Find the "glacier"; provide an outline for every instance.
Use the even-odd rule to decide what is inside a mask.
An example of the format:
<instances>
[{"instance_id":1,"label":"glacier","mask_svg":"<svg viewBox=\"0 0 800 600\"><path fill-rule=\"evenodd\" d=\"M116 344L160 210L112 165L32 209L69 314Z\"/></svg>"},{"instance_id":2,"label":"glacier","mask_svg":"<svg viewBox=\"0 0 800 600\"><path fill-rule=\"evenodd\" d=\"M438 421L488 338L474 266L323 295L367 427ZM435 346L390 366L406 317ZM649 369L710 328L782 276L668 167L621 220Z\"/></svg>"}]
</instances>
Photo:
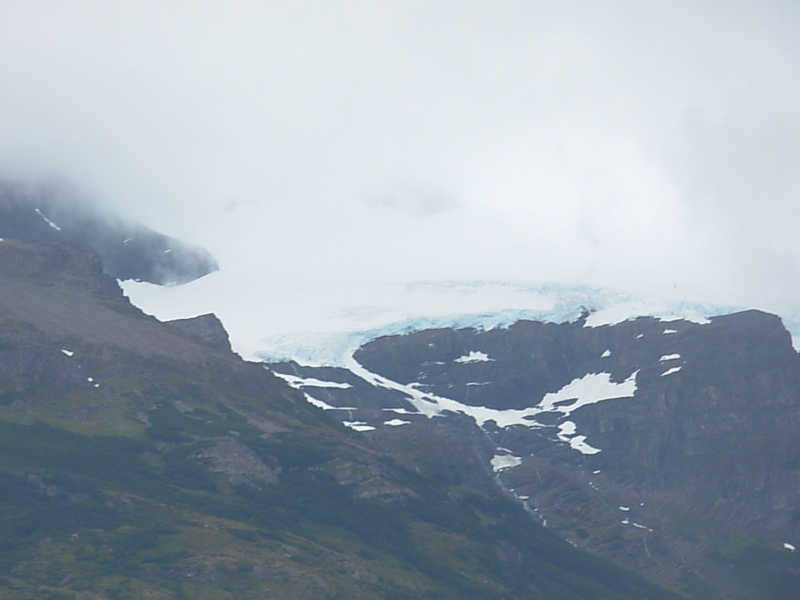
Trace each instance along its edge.
<instances>
[{"instance_id":1,"label":"glacier","mask_svg":"<svg viewBox=\"0 0 800 600\"><path fill-rule=\"evenodd\" d=\"M302 365L341 367L348 350L380 337L438 328L473 329L484 330L509 326L522 319L553 323L574 322L588 313L584 326L595 327L614 324L637 317L657 317L666 323L682 318L697 323L707 322L709 317L734 313L749 307L670 300L655 300L631 293L586 285L489 280L437 281L349 286L321 290L284 288L272 298L250 289L231 294L232 282L226 281L224 272L218 272L184 286L168 288L133 281L122 282L123 291L138 308L162 320L172 319L213 312L220 318L229 334L232 348L246 360L273 363L293 360ZM800 348L800 319L791 315L781 315L796 348Z\"/></svg>"},{"instance_id":2,"label":"glacier","mask_svg":"<svg viewBox=\"0 0 800 600\"><path fill-rule=\"evenodd\" d=\"M421 306L405 318L359 329L350 312L335 332L290 332L261 338L262 348L256 352L257 359L270 363L292 360L302 365L343 367L348 350L359 347L379 337L405 334L428 329L446 328L487 330L508 327L521 320L555 323L573 322L588 314L584 326L595 327L614 324L638 317L655 317L667 322L682 319L698 323L708 323L710 317L737 312L743 308L720 305L707 305L683 301L656 301L617 291L582 285L545 284L488 281L430 282L408 284L405 291L408 295L421 288L445 300L450 312L442 311L435 302L430 314ZM470 312L469 309L482 301L486 301L486 310ZM498 308L506 298L511 308ZM797 330L800 338L800 322Z\"/></svg>"}]
</instances>

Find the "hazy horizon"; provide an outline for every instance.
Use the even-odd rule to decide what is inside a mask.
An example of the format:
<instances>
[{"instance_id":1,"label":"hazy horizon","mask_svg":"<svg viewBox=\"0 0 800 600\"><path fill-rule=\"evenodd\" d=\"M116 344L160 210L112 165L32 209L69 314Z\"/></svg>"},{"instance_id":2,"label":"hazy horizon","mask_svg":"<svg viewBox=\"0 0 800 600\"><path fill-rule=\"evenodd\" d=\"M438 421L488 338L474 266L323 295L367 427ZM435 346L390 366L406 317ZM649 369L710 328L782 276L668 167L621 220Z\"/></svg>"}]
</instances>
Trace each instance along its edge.
<instances>
[{"instance_id":1,"label":"hazy horizon","mask_svg":"<svg viewBox=\"0 0 800 600\"><path fill-rule=\"evenodd\" d=\"M368 289L417 281L474 280L575 283L664 297L796 312L800 254L793 235L800 222L800 109L796 65L800 63L800 5L788 2L479 2L363 1L106 3L91 0L12 2L0 6L0 73L6 92L0 100L0 176L13 179L60 178L88 197L165 233L205 247L219 260L222 271L196 286L203 304L259 327L258 312L322 311L326 299L371 298Z\"/></svg>"}]
</instances>

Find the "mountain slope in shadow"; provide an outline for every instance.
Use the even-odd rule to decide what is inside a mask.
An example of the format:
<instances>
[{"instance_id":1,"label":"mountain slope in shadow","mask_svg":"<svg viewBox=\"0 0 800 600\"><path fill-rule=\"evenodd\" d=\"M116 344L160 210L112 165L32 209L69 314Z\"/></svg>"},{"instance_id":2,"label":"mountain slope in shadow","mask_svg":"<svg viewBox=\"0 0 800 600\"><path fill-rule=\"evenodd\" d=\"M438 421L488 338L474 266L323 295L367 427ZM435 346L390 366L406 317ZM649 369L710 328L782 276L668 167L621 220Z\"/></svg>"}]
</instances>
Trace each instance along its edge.
<instances>
[{"instance_id":1,"label":"mountain slope in shadow","mask_svg":"<svg viewBox=\"0 0 800 600\"><path fill-rule=\"evenodd\" d=\"M162 285L184 284L218 270L217 262L207 251L154 231L142 225L103 211L80 198L64 186L32 185L0 181L0 237L43 242L71 242L92 247L101 258L104 271L119 280L136 280Z\"/></svg>"}]
</instances>

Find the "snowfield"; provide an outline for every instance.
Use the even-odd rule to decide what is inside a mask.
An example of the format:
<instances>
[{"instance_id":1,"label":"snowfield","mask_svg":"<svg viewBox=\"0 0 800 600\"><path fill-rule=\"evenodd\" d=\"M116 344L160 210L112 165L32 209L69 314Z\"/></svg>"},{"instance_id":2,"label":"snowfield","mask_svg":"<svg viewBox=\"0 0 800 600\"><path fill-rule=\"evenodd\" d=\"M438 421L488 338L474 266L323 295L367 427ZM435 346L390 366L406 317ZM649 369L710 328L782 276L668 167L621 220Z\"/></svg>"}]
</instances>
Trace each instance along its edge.
<instances>
[{"instance_id":1,"label":"snowfield","mask_svg":"<svg viewBox=\"0 0 800 600\"><path fill-rule=\"evenodd\" d=\"M323 290L296 290L281 288L267 304L258 304L262 296L242 290L233 293L225 285L225 273L219 272L183 286L166 288L144 283L122 282L123 290L136 306L162 320L181 318L212 312L220 318L229 333L234 350L248 360L275 362L290 360L309 366L342 366L342 358L348 349L360 346L378 337L443 327L489 329L509 326L520 319L556 323L571 322L588 313L585 327L609 325L642 316L658 317L665 322L664 334L672 331L668 323L680 319L706 324L709 317L739 311L739 307L702 305L688 302L651 300L616 291L586 286L487 281L430 282L367 286L344 286ZM784 319L785 324L800 339L800 321ZM465 361L492 360L478 351L461 359Z\"/></svg>"}]
</instances>

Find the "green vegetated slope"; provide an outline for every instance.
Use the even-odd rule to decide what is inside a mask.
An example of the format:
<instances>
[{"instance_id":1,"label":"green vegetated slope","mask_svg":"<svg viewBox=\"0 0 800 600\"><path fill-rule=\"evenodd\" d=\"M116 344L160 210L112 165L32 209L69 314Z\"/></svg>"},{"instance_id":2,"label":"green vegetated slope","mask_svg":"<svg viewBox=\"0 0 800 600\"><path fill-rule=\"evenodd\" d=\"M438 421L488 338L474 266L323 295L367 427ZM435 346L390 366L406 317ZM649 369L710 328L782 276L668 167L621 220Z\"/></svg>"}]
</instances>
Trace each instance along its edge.
<instances>
[{"instance_id":1,"label":"green vegetated slope","mask_svg":"<svg viewBox=\"0 0 800 600\"><path fill-rule=\"evenodd\" d=\"M535 523L521 507L492 488L431 479L381 453L360 446L358 437L328 418L263 368L201 344L134 310L97 270L92 258L77 248L18 245L9 250L0 243L0 265L17 264L16 269L0 268L0 597L8 600L137 598L160 599L364 598L665 600L679 598L626 571L575 549ZM62 253L59 269L26 277L25 260L35 260L38 267Z\"/></svg>"}]
</instances>

